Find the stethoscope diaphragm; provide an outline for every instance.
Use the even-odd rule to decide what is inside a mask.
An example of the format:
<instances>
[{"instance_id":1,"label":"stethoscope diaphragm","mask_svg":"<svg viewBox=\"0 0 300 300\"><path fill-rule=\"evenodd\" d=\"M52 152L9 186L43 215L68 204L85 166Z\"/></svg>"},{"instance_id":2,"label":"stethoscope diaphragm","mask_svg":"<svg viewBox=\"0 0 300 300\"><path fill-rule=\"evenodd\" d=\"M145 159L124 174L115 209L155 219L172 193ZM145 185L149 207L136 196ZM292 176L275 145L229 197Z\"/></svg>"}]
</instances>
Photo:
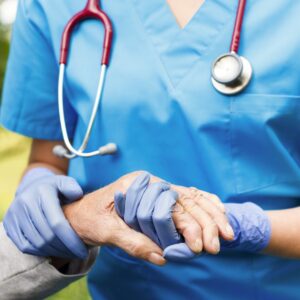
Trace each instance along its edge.
<instances>
[{"instance_id":1,"label":"stethoscope diaphragm","mask_svg":"<svg viewBox=\"0 0 300 300\"><path fill-rule=\"evenodd\" d=\"M252 67L249 61L245 57L240 56L233 52L229 52L220 56L213 62L211 72L211 77L212 83L216 90L223 94L230 95L236 94L240 92L247 86L251 79L252 75Z\"/></svg>"}]
</instances>

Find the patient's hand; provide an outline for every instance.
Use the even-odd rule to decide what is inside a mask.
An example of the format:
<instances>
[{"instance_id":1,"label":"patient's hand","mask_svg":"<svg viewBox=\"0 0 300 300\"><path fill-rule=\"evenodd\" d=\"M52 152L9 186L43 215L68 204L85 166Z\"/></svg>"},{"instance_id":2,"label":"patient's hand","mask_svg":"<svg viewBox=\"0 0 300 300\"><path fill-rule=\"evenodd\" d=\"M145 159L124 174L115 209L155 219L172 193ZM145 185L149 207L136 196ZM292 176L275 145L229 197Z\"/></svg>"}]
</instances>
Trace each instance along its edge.
<instances>
[{"instance_id":1,"label":"patient's hand","mask_svg":"<svg viewBox=\"0 0 300 300\"><path fill-rule=\"evenodd\" d=\"M173 212L173 218L176 226L180 233L184 234L186 228L180 224L189 225L180 221L184 214L189 214L200 227L201 229L200 235L203 247L203 250L211 254L217 254L220 250L220 237L229 241L234 238L234 232L225 214L225 207L219 198L215 195L192 187L189 188L171 185L173 189L178 192L178 199ZM185 238L188 245L190 247L189 239Z\"/></svg>"},{"instance_id":2,"label":"patient's hand","mask_svg":"<svg viewBox=\"0 0 300 300\"><path fill-rule=\"evenodd\" d=\"M117 190L125 192L129 186L139 173L131 173L122 177L118 180L111 184L92 193L85 196L80 200L71 204L63 206L64 212L68 220L73 228L85 243L89 245L104 245L106 244L118 246L132 256L143 259L158 265L163 265L165 262L162 249L145 235L132 229L119 217L114 208L114 194Z\"/></svg>"},{"instance_id":3,"label":"patient's hand","mask_svg":"<svg viewBox=\"0 0 300 300\"><path fill-rule=\"evenodd\" d=\"M175 252L175 256L182 255L184 258L196 256L193 252L198 253L204 250L209 253L214 254L218 253L220 249L220 236L226 240L231 240L234 236L233 231L229 224L225 214L224 206L217 196L192 188L187 188L179 186L171 185L145 172L137 178L129 188L126 193L118 192L115 196L115 203L118 213L130 227L145 234L164 249L175 244L182 244ZM182 250L185 253L177 253ZM183 244L184 240L187 244Z\"/></svg>"}]
</instances>

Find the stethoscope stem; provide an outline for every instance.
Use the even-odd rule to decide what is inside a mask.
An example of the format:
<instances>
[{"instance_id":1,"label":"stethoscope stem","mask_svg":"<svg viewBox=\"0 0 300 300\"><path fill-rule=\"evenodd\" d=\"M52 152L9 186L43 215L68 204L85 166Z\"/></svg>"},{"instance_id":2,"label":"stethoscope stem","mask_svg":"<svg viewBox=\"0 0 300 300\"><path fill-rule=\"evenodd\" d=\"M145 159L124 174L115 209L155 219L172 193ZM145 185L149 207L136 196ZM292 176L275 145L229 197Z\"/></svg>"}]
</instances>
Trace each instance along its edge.
<instances>
[{"instance_id":1,"label":"stethoscope stem","mask_svg":"<svg viewBox=\"0 0 300 300\"><path fill-rule=\"evenodd\" d=\"M239 49L240 39L242 28L243 23L244 15L246 4L246 0L239 0L236 16L234 28L233 32L232 39L230 47L230 52L235 52L233 53L237 54Z\"/></svg>"},{"instance_id":2,"label":"stethoscope stem","mask_svg":"<svg viewBox=\"0 0 300 300\"><path fill-rule=\"evenodd\" d=\"M238 93L245 89L249 83L251 79L252 75L252 67L250 63L246 58L239 55L238 53L240 42L241 32L243 23L244 15L247 0L239 0L237 9L235 22L230 46L229 52L225 53L221 55L213 62L211 70L211 77L212 83L216 90L221 93L227 95L233 95Z\"/></svg>"}]
</instances>

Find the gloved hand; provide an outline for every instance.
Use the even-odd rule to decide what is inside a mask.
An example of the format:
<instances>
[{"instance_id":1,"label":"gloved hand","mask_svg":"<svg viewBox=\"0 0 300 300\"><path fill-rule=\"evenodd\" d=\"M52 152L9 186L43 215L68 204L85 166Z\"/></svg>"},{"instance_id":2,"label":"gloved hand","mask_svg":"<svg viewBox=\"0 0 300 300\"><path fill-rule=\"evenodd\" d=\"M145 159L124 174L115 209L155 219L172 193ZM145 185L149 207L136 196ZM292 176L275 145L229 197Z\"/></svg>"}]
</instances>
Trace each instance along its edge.
<instances>
[{"instance_id":1,"label":"gloved hand","mask_svg":"<svg viewBox=\"0 0 300 300\"><path fill-rule=\"evenodd\" d=\"M191 250L178 233L173 222L172 217L173 209L178 197L177 193L171 189L169 183L159 182L150 184L150 174L143 172L134 182L130 187L125 195L119 192L115 193L115 207L118 213L130 227L136 230L144 233L164 249L164 257L169 260L176 261L184 261L198 255ZM226 214L229 219L229 222L234 232L234 239L230 241L222 240L222 248L233 248L246 251L254 252L259 251L267 245L270 238L270 226L268 218L264 211L256 205L252 203L245 203L243 204L225 204Z\"/></svg>"},{"instance_id":2,"label":"gloved hand","mask_svg":"<svg viewBox=\"0 0 300 300\"><path fill-rule=\"evenodd\" d=\"M183 241L182 237L176 230L172 217L173 208L176 203L178 196L176 192L170 189L170 184L163 182L150 183L150 174L145 172L136 178L125 194L118 192L115 193L115 208L119 216L132 228L147 235L150 238L157 244L164 249L171 245L182 245L181 247L185 249L184 258L193 257L196 255ZM169 257L167 252L164 256L168 259L176 259L178 254L173 251Z\"/></svg>"},{"instance_id":3,"label":"gloved hand","mask_svg":"<svg viewBox=\"0 0 300 300\"><path fill-rule=\"evenodd\" d=\"M77 200L83 196L82 189L74 179L68 176L56 175L46 168L35 168L27 172L20 183L13 202L7 212L4 218L3 223L6 233L18 248L22 252L38 256L50 256L66 258L78 258L83 259L87 257L88 253L87 248L77 235L70 225L65 217L61 208L61 204L69 203Z\"/></svg>"},{"instance_id":4,"label":"gloved hand","mask_svg":"<svg viewBox=\"0 0 300 300\"><path fill-rule=\"evenodd\" d=\"M234 231L234 239L231 241L227 241L223 240L221 243L221 249L232 249L254 253L261 251L268 245L271 235L271 225L268 216L260 207L253 203L247 202L248 203L237 204L233 203L225 204L226 214L229 220L230 224ZM164 256L167 258L178 261L188 259L186 258L191 258L190 251L186 244L181 243L170 246L164 250Z\"/></svg>"},{"instance_id":5,"label":"gloved hand","mask_svg":"<svg viewBox=\"0 0 300 300\"><path fill-rule=\"evenodd\" d=\"M270 240L271 236L271 224L266 212L257 205L251 202L248 202L240 204L232 203L225 204L226 212L228 218L231 225L234 230L235 236L234 240L230 241L222 241L222 248L226 249L231 248L252 253L259 252L266 248Z\"/></svg>"}]
</instances>

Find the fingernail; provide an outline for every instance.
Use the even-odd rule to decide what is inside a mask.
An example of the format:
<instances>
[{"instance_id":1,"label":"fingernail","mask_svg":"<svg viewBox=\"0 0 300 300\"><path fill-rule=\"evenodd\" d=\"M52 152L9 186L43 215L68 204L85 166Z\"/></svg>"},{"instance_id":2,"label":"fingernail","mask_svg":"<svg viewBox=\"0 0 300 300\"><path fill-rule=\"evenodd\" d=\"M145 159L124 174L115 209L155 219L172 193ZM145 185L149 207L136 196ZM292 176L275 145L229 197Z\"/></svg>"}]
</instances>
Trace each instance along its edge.
<instances>
[{"instance_id":1,"label":"fingernail","mask_svg":"<svg viewBox=\"0 0 300 300\"><path fill-rule=\"evenodd\" d=\"M220 244L219 239L218 237L214 237L212 241L212 244L215 251L218 252L220 251Z\"/></svg>"},{"instance_id":2,"label":"fingernail","mask_svg":"<svg viewBox=\"0 0 300 300\"><path fill-rule=\"evenodd\" d=\"M203 243L202 245L202 240L200 239L196 239L195 243L194 244L195 250L197 253L202 251Z\"/></svg>"},{"instance_id":3,"label":"fingernail","mask_svg":"<svg viewBox=\"0 0 300 300\"><path fill-rule=\"evenodd\" d=\"M151 253L149 257L149 261L154 264L158 265L162 265L165 264L166 260L160 255L156 253Z\"/></svg>"},{"instance_id":4,"label":"fingernail","mask_svg":"<svg viewBox=\"0 0 300 300\"><path fill-rule=\"evenodd\" d=\"M234 237L234 232L232 228L228 223L226 226L226 230L227 234L233 237Z\"/></svg>"}]
</instances>

